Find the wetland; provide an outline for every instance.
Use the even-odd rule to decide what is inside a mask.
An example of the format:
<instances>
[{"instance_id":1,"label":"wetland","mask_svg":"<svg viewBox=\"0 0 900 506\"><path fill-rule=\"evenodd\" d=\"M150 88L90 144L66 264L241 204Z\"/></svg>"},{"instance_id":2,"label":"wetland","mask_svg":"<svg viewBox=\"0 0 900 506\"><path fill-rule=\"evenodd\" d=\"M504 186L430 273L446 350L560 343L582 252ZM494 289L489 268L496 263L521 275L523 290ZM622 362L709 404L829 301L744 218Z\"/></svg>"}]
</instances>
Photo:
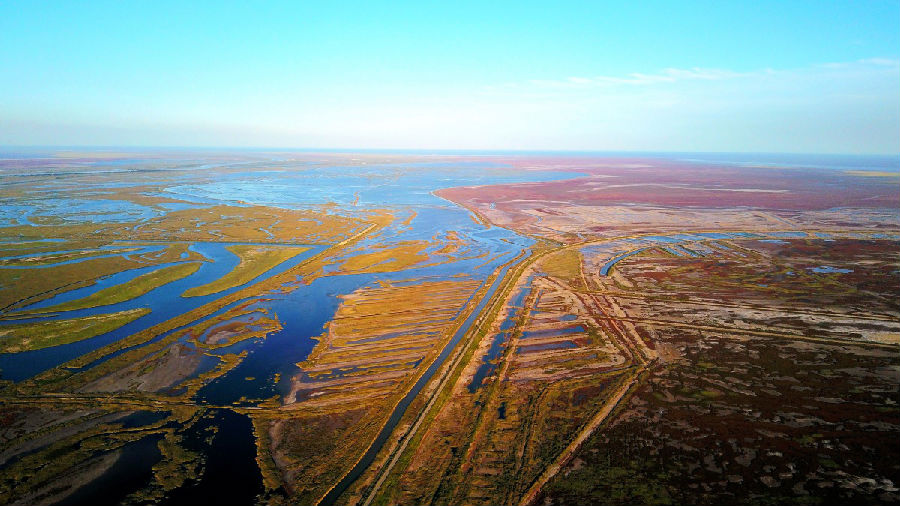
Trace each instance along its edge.
<instances>
[{"instance_id":1,"label":"wetland","mask_svg":"<svg viewBox=\"0 0 900 506\"><path fill-rule=\"evenodd\" d=\"M777 504L878 504L900 501L900 305L900 195L892 178L866 176L864 158L847 166L761 167L684 160L674 155L635 160L585 156L155 150L69 154L45 149L0 158L0 504L185 504L212 500L225 504Z\"/></svg>"}]
</instances>

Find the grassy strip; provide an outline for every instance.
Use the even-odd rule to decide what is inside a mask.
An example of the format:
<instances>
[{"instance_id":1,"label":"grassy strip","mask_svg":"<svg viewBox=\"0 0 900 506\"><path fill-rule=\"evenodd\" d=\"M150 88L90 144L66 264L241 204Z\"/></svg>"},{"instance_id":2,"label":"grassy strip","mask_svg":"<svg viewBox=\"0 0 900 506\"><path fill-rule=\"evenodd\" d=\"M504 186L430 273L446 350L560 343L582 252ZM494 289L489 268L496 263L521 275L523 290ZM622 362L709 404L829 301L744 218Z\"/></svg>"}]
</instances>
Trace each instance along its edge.
<instances>
[{"instance_id":1,"label":"grassy strip","mask_svg":"<svg viewBox=\"0 0 900 506\"><path fill-rule=\"evenodd\" d=\"M184 261L180 256L187 252L190 260L202 258L199 254L189 251L187 244L170 244L161 254L152 258L132 258L125 256L102 256L87 258L80 262L56 264L34 269L10 269L0 268L0 312L4 312L50 298L56 294L95 284L101 278L133 268Z\"/></svg>"},{"instance_id":2,"label":"grassy strip","mask_svg":"<svg viewBox=\"0 0 900 506\"><path fill-rule=\"evenodd\" d=\"M278 288L287 280L300 276L309 277L320 271L325 263L323 259L333 255L343 247L359 240L366 235L381 227L383 223L373 223L352 237L317 254L304 260L297 265L281 274L266 279L210 302L200 307L138 332L130 336L88 353L30 379L17 384L20 393L30 391L51 391L55 389L73 389L80 385L87 383L150 354L161 350L179 338L183 334L175 333L148 345L147 342L158 336L182 326L188 325L221 308L245 298L258 295L264 291ZM132 347L134 348L91 369L73 374L68 370L81 368L108 355Z\"/></svg>"},{"instance_id":3,"label":"grassy strip","mask_svg":"<svg viewBox=\"0 0 900 506\"><path fill-rule=\"evenodd\" d=\"M9 237L0 230L0 237L4 240L11 240L14 242L0 242L0 256L6 257L11 256L17 256L23 254L39 255L45 253L63 250L77 250L96 249L103 245L103 242L94 240L79 240L56 242L58 241L44 241L40 240L20 241Z\"/></svg>"},{"instance_id":4,"label":"grassy strip","mask_svg":"<svg viewBox=\"0 0 900 506\"><path fill-rule=\"evenodd\" d=\"M886 171L878 171L856 170L845 170L844 173L850 175L854 176L869 177L881 177L896 178L900 178L900 172Z\"/></svg>"},{"instance_id":5,"label":"grassy strip","mask_svg":"<svg viewBox=\"0 0 900 506\"><path fill-rule=\"evenodd\" d=\"M218 205L205 208L193 208L167 212L162 216L145 221L117 223L72 223L35 216L30 220L42 226L21 223L1 228L0 236L24 240L49 238L78 239L89 237L95 240L163 241L250 242L305 244L327 244L346 240L354 235L362 225L357 218L340 216L323 206L321 210L287 210L261 206L243 207ZM382 223L392 221L394 216L382 211L368 213L365 221Z\"/></svg>"},{"instance_id":6,"label":"grassy strip","mask_svg":"<svg viewBox=\"0 0 900 506\"><path fill-rule=\"evenodd\" d=\"M409 241L398 247L384 250L357 254L348 258L341 265L339 270L343 273L368 272L386 272L403 270L419 263L427 261L429 257L422 252L431 245L426 241Z\"/></svg>"},{"instance_id":7,"label":"grassy strip","mask_svg":"<svg viewBox=\"0 0 900 506\"><path fill-rule=\"evenodd\" d=\"M165 284L187 277L197 271L201 264L197 262L191 262L167 267L144 274L122 284L106 288L86 297L33 311L29 311L26 313L47 313L82 309L114 304L139 297Z\"/></svg>"},{"instance_id":8,"label":"grassy strip","mask_svg":"<svg viewBox=\"0 0 900 506\"><path fill-rule=\"evenodd\" d=\"M578 248L567 248L548 256L544 258L540 265L544 272L550 276L560 279L572 285L578 289L585 289L581 277L582 254Z\"/></svg>"},{"instance_id":9,"label":"grassy strip","mask_svg":"<svg viewBox=\"0 0 900 506\"><path fill-rule=\"evenodd\" d=\"M34 323L7 325L0 328L0 353L13 353L41 349L70 343L94 337L116 329L151 312L147 307L120 312L65 320L57 320Z\"/></svg>"},{"instance_id":10,"label":"grassy strip","mask_svg":"<svg viewBox=\"0 0 900 506\"><path fill-rule=\"evenodd\" d=\"M44 255L40 253L35 253L30 257L11 259L4 259L0 260L0 266L5 267L51 266L60 263L85 258L108 255L117 255L137 251L141 248L138 247L123 248L105 250L99 249L74 251L50 255Z\"/></svg>"},{"instance_id":11,"label":"grassy strip","mask_svg":"<svg viewBox=\"0 0 900 506\"><path fill-rule=\"evenodd\" d=\"M246 283L276 266L309 249L305 247L280 247L272 248L253 245L233 245L226 248L240 258L240 263L230 272L218 279L208 284L192 288L184 292L183 297L203 296L217 293Z\"/></svg>"},{"instance_id":12,"label":"grassy strip","mask_svg":"<svg viewBox=\"0 0 900 506\"><path fill-rule=\"evenodd\" d=\"M250 416L253 427L254 437L257 450L256 455L256 461L261 473L263 483L266 493L270 494L276 491L284 485L282 476L275 462L270 449L272 444L268 429L273 420L269 418L260 416Z\"/></svg>"}]
</instances>

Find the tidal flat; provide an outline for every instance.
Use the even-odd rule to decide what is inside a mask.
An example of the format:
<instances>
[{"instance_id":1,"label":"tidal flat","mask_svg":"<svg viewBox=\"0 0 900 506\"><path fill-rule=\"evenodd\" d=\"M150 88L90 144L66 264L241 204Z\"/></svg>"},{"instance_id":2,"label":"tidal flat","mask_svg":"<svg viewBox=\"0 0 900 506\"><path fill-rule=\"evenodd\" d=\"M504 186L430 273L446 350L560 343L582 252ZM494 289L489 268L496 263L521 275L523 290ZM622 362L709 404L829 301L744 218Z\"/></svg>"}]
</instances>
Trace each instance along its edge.
<instances>
[{"instance_id":1,"label":"tidal flat","mask_svg":"<svg viewBox=\"0 0 900 506\"><path fill-rule=\"evenodd\" d=\"M900 501L900 304L900 194L881 164L855 158L847 169L817 167L753 167L732 163L696 163L671 155L642 159L577 156L377 153L124 151L34 152L0 157L0 504L181 504L214 498L225 504L780 504L884 504Z\"/></svg>"}]
</instances>

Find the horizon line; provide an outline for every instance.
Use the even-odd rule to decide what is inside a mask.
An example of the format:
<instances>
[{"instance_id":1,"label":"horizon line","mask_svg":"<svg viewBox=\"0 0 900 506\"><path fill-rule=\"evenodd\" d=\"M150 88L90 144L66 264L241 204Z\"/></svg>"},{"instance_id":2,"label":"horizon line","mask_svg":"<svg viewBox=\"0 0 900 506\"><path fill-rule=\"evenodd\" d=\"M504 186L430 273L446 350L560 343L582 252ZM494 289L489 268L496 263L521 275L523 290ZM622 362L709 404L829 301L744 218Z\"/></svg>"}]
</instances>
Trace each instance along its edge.
<instances>
[{"instance_id":1,"label":"horizon line","mask_svg":"<svg viewBox=\"0 0 900 506\"><path fill-rule=\"evenodd\" d=\"M303 152L354 153L363 152L437 154L470 154L474 155L507 154L643 154L647 155L660 154L744 154L767 155L805 155L828 156L869 156L900 157L900 151L891 153L885 152L814 152L792 151L761 151L741 150L737 151L715 150L710 151L700 150L686 151L674 150L624 149L620 150L608 149L513 149L495 148L487 149L465 148L412 148L396 147L384 148L350 147L296 147L274 146L172 145L129 145L75 144L0 144L0 150L15 149L70 149L101 150L122 149L131 151L146 150L177 150L268 151L285 152L296 151Z\"/></svg>"}]
</instances>

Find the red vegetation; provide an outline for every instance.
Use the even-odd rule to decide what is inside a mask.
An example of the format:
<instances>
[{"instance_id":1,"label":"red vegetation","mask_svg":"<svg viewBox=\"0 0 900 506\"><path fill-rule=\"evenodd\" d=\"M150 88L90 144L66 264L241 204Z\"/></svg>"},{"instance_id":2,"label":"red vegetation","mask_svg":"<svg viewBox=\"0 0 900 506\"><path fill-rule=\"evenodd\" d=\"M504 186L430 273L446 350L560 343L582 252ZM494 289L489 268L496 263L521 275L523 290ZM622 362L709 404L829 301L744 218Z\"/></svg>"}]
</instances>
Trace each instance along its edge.
<instances>
[{"instance_id":1,"label":"red vegetation","mask_svg":"<svg viewBox=\"0 0 900 506\"><path fill-rule=\"evenodd\" d=\"M663 160L584 158L551 158L545 159L525 158L505 161L524 170L535 169L588 173L588 177L549 182L450 188L436 192L442 197L459 203L480 204L499 203L520 200L553 201L584 205L640 204L675 207L730 208L739 207L792 210L820 210L841 207L900 208L900 186L894 178L858 176L835 170L819 169L786 169L695 164Z\"/></svg>"}]
</instances>

